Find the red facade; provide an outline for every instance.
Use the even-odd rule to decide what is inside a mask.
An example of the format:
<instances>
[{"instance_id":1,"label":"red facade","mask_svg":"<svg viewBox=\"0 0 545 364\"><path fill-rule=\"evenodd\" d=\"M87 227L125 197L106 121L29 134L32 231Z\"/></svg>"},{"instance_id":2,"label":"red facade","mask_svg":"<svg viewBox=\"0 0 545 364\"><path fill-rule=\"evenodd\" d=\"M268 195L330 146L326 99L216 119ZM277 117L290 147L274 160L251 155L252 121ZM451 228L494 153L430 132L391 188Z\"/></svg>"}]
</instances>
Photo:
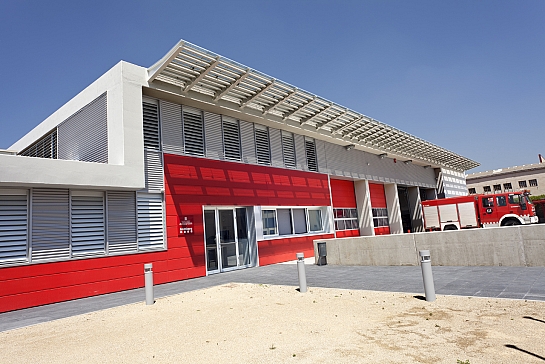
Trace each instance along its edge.
<instances>
[{"instance_id":1,"label":"red facade","mask_svg":"<svg viewBox=\"0 0 545 364\"><path fill-rule=\"evenodd\" d=\"M8 311L142 287L144 283L143 263L153 263L154 283L161 284L206 275L205 250L203 228L203 206L330 206L330 199L327 175L290 170L164 154L165 174L166 233L168 247L165 251L37 264L0 269L0 312ZM304 252L306 256L313 256L313 239L331 238L334 234L322 234L287 238L269 239L258 242L260 266L295 259L295 252ZM178 216L192 216L194 233L190 235L178 236Z\"/></svg>"},{"instance_id":2,"label":"red facade","mask_svg":"<svg viewBox=\"0 0 545 364\"><path fill-rule=\"evenodd\" d=\"M204 276L206 269L204 248L202 207L207 206L330 206L330 197L327 175L322 174L228 162L207 159L164 154L167 231L169 250L173 246L193 251L196 264ZM294 259L296 252L304 252L306 257L313 256L313 239L332 238L334 234L323 234L297 237L268 239L258 242L259 264L266 265ZM192 215L195 229L194 235L178 237L177 228L177 217Z\"/></svg>"}]
</instances>

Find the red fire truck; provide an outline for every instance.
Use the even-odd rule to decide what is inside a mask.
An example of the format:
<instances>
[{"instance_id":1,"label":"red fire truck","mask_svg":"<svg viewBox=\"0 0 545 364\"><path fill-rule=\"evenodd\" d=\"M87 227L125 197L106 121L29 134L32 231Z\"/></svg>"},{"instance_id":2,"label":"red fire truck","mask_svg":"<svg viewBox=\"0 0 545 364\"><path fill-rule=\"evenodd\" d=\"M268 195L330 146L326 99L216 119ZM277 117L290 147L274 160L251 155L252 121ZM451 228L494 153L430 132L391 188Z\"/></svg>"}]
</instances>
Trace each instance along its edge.
<instances>
[{"instance_id":1,"label":"red fire truck","mask_svg":"<svg viewBox=\"0 0 545 364\"><path fill-rule=\"evenodd\" d=\"M424 221L424 226L426 231L435 231L456 230L470 228L509 226L537 223L538 219L535 208L530 199L527 191L520 192L510 192L491 194L473 195L433 200L429 200L422 202Z\"/></svg>"}]
</instances>

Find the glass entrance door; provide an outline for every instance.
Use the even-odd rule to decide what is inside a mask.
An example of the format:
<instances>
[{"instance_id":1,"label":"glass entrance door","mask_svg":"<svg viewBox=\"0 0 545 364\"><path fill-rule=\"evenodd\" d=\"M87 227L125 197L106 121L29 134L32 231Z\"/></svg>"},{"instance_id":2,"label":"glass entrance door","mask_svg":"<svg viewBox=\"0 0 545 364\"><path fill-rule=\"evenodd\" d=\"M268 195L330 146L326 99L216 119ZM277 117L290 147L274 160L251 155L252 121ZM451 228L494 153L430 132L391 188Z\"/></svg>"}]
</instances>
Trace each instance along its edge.
<instances>
[{"instance_id":1,"label":"glass entrance door","mask_svg":"<svg viewBox=\"0 0 545 364\"><path fill-rule=\"evenodd\" d=\"M207 269L208 273L216 273L249 266L250 262L250 258L248 234L246 212L246 208L216 208L205 210L204 214L205 220L205 236Z\"/></svg>"}]
</instances>

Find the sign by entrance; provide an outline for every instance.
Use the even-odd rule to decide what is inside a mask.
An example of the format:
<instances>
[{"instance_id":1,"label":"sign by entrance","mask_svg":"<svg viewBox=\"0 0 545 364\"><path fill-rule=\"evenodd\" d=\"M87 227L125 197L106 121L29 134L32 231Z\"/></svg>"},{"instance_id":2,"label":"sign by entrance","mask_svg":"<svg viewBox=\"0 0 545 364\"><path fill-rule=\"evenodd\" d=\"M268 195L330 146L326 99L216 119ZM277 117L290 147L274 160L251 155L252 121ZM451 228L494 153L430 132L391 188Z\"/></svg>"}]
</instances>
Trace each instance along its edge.
<instances>
[{"instance_id":1,"label":"sign by entrance","mask_svg":"<svg viewBox=\"0 0 545 364\"><path fill-rule=\"evenodd\" d=\"M179 218L179 236L189 235L193 235L194 232L193 227L193 217L191 216L182 216L180 217Z\"/></svg>"}]
</instances>

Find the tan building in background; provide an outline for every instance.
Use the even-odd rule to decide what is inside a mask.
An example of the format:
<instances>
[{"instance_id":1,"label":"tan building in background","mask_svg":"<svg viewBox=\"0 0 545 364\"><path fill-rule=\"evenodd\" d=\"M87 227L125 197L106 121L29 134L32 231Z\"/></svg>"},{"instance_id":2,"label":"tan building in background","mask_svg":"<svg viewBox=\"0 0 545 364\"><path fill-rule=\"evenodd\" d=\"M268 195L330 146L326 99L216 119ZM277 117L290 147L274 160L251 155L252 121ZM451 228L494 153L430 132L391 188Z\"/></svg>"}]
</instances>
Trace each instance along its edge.
<instances>
[{"instance_id":1,"label":"tan building in background","mask_svg":"<svg viewBox=\"0 0 545 364\"><path fill-rule=\"evenodd\" d=\"M522 190L529 190L532 196L545 195L545 162L539 154L540 163L505 168L482 172L475 173L467 175L466 180L469 194L493 193L519 191Z\"/></svg>"}]
</instances>

